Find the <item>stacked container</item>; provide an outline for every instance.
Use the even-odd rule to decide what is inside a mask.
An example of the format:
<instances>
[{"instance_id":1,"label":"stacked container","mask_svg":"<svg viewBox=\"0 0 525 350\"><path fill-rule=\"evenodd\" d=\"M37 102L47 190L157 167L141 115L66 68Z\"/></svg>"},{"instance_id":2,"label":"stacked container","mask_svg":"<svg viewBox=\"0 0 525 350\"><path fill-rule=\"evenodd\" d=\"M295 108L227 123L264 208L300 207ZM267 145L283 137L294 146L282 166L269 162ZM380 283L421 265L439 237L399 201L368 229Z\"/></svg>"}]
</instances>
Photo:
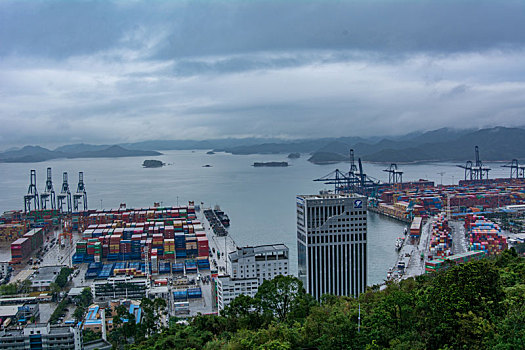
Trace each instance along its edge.
<instances>
[{"instance_id":1,"label":"stacked container","mask_svg":"<svg viewBox=\"0 0 525 350\"><path fill-rule=\"evenodd\" d=\"M17 224L4 224L0 225L0 241L5 242L11 242L19 238L26 232L26 228L25 224L19 223Z\"/></svg>"},{"instance_id":2,"label":"stacked container","mask_svg":"<svg viewBox=\"0 0 525 350\"><path fill-rule=\"evenodd\" d=\"M497 224L489 220L486 220L484 216L472 215L465 218L465 225L468 230L470 245L470 250L482 250L488 255L495 255L503 250L507 249L507 242L505 237L501 236L501 230Z\"/></svg>"},{"instance_id":3,"label":"stacked container","mask_svg":"<svg viewBox=\"0 0 525 350\"><path fill-rule=\"evenodd\" d=\"M197 237L198 255L200 257L208 257L209 255L209 248L208 239L204 236L199 236Z\"/></svg>"},{"instance_id":4,"label":"stacked container","mask_svg":"<svg viewBox=\"0 0 525 350\"><path fill-rule=\"evenodd\" d=\"M16 240L16 241L11 244L11 252L12 258L10 263L15 264L17 264L28 257L31 253L31 240L26 237L23 237Z\"/></svg>"},{"instance_id":5,"label":"stacked container","mask_svg":"<svg viewBox=\"0 0 525 350\"><path fill-rule=\"evenodd\" d=\"M158 274L158 255L157 248L153 248L151 251L150 261L151 263L151 268L152 274Z\"/></svg>"},{"instance_id":6,"label":"stacked container","mask_svg":"<svg viewBox=\"0 0 525 350\"><path fill-rule=\"evenodd\" d=\"M449 226L448 227L448 222L444 215L440 214L436 220L432 225L432 229L430 239L430 253L434 256L442 257L451 255L451 247L452 243L451 230Z\"/></svg>"}]
</instances>

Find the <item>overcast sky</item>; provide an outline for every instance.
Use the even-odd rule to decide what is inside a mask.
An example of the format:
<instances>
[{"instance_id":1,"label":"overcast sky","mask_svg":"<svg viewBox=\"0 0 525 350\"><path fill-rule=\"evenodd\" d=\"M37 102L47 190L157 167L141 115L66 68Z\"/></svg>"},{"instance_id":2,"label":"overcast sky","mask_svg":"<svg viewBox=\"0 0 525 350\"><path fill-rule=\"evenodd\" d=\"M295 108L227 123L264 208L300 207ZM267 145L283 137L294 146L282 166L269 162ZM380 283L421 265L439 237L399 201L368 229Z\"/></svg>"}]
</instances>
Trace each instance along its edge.
<instances>
[{"instance_id":1,"label":"overcast sky","mask_svg":"<svg viewBox=\"0 0 525 350\"><path fill-rule=\"evenodd\" d=\"M424 1L365 0L361 1L194 1L0 1L0 149L27 144L50 146L76 142L103 143L129 142L153 139L197 139L252 136L298 138L327 136L390 135L446 127L525 126L525 1L442 0Z\"/></svg>"}]
</instances>

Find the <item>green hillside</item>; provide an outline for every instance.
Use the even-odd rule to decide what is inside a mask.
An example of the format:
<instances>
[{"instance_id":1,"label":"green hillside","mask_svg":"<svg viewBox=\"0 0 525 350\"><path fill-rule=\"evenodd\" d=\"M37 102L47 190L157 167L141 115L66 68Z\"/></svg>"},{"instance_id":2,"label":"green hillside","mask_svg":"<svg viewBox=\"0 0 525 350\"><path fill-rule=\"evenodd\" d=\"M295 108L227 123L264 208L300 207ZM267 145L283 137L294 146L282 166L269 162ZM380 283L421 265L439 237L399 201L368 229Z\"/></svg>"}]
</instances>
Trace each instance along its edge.
<instances>
[{"instance_id":1,"label":"green hillside","mask_svg":"<svg viewBox=\"0 0 525 350\"><path fill-rule=\"evenodd\" d=\"M234 301L222 316L199 316L192 319L187 326L172 322L171 326L147 338L137 339L135 344L127 345L128 349L140 350L147 349L350 349L523 349L525 342L525 260L513 250L505 252L496 259L486 259L453 267L446 271L390 284L382 291L372 287L358 299L327 296L319 304L305 293L297 279L281 276L263 284L254 299L242 295ZM361 317L359 326L359 309Z\"/></svg>"}]
</instances>

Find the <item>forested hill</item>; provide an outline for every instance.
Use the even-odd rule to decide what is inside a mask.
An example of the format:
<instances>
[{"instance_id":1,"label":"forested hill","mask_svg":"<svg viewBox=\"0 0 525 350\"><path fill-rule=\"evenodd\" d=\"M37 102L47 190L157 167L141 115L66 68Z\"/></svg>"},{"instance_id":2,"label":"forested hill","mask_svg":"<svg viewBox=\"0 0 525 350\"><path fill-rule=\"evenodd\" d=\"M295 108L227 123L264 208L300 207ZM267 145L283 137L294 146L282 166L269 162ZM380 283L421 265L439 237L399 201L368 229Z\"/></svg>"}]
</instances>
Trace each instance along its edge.
<instances>
[{"instance_id":1,"label":"forested hill","mask_svg":"<svg viewBox=\"0 0 525 350\"><path fill-rule=\"evenodd\" d=\"M447 271L390 284L382 291L372 288L358 298L326 296L319 304L306 294L296 278L280 276L271 281L265 281L254 298L239 296L221 316L206 315L193 318L187 326L172 322L171 326L147 338L137 338L135 344L127 345L129 349L316 349L324 350L339 349L510 349L523 349L525 342L525 258L519 257L513 249L494 259L486 259L451 267ZM361 313L360 326L358 319L359 309ZM131 329L127 334L135 334Z\"/></svg>"},{"instance_id":2,"label":"forested hill","mask_svg":"<svg viewBox=\"0 0 525 350\"><path fill-rule=\"evenodd\" d=\"M497 127L496 128L484 129L473 131L458 131L443 129L432 131L413 137L405 137L395 140L384 139L376 143L362 142L353 144L339 141L329 143L314 152L309 160L314 163L321 164L349 160L349 149L354 149L356 155L366 161L379 162L398 162L447 161L463 161L474 158L474 147L479 145L482 159L486 161L507 161L513 159L525 159L525 129Z\"/></svg>"}]
</instances>

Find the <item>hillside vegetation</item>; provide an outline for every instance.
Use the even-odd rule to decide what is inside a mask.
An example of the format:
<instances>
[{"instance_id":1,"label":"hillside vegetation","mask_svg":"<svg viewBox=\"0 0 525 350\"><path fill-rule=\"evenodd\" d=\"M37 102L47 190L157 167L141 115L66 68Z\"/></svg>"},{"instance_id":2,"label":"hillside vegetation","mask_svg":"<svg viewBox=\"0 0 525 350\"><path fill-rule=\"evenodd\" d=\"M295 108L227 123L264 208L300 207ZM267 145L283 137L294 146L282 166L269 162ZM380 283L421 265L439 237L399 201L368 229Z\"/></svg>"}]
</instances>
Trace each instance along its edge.
<instances>
[{"instance_id":1,"label":"hillside vegetation","mask_svg":"<svg viewBox=\"0 0 525 350\"><path fill-rule=\"evenodd\" d=\"M193 318L187 326L172 322L170 327L126 348L135 350L152 349L332 349L519 349L525 348L525 260L512 249L493 259L486 259L452 267L447 271L390 284L382 291L372 287L358 299L326 295L319 304L305 293L299 281L292 277L280 276L273 280L264 282L255 298L239 296L221 316L204 315ZM361 316L359 327L359 311Z\"/></svg>"}]
</instances>

